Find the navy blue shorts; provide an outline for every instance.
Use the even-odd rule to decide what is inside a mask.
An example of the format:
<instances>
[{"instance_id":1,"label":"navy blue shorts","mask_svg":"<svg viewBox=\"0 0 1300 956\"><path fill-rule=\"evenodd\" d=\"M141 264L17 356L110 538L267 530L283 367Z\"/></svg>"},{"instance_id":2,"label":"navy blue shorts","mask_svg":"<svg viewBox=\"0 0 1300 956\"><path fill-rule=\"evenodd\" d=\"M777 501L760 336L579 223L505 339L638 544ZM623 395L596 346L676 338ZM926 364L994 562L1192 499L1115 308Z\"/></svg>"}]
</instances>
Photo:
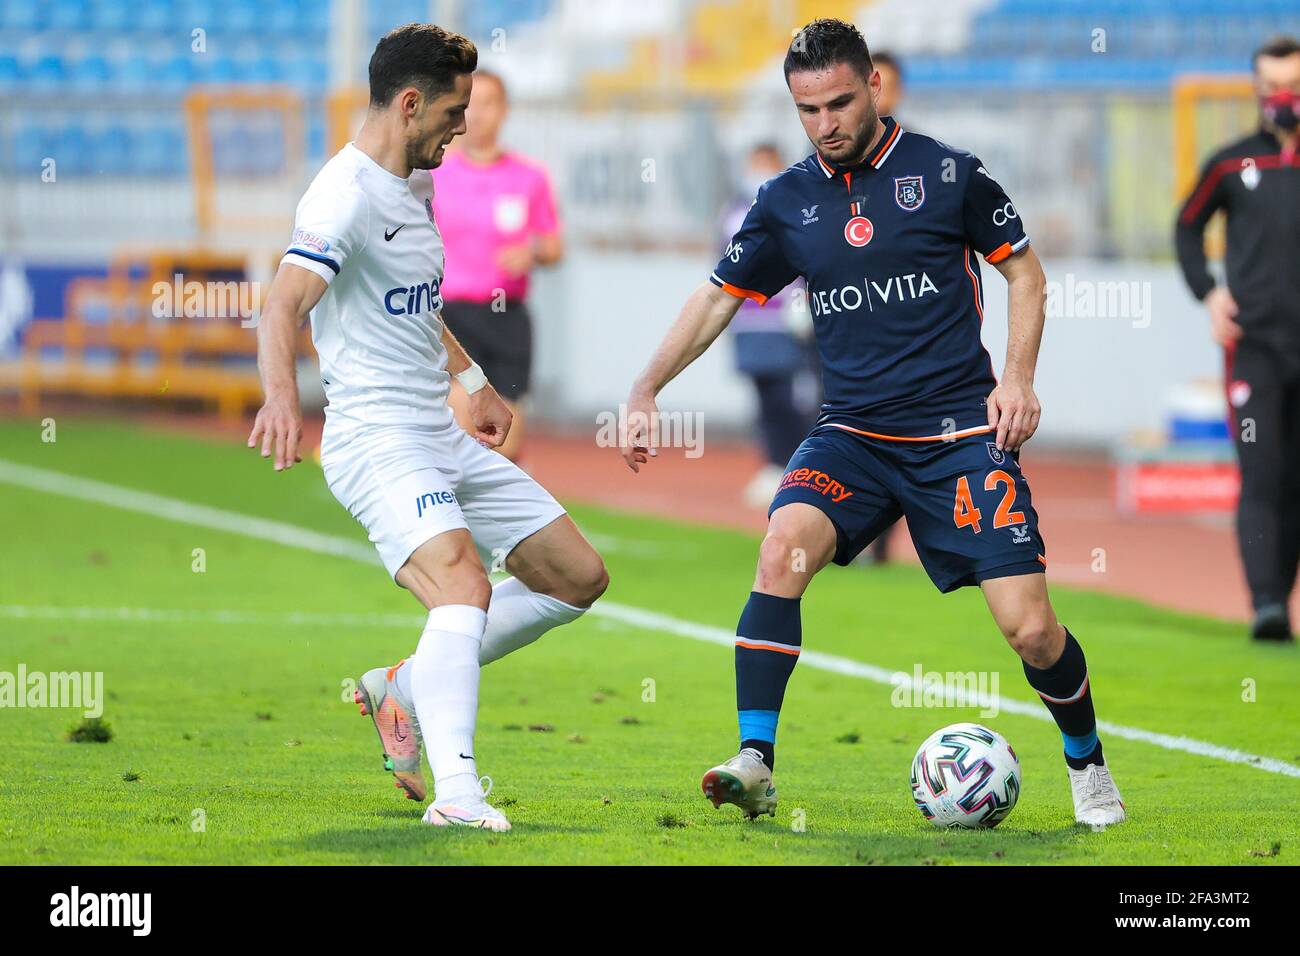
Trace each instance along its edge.
<instances>
[{"instance_id":1,"label":"navy blue shorts","mask_svg":"<svg viewBox=\"0 0 1300 956\"><path fill-rule=\"evenodd\" d=\"M835 564L846 565L880 533L904 515L920 560L934 583L943 593L992 578L1046 571L1045 549L1028 487L1015 454L997 450L989 432L950 441L906 442L869 438L823 424L801 443L790 461L768 513L794 501L810 504L827 514L838 531Z\"/></svg>"}]
</instances>

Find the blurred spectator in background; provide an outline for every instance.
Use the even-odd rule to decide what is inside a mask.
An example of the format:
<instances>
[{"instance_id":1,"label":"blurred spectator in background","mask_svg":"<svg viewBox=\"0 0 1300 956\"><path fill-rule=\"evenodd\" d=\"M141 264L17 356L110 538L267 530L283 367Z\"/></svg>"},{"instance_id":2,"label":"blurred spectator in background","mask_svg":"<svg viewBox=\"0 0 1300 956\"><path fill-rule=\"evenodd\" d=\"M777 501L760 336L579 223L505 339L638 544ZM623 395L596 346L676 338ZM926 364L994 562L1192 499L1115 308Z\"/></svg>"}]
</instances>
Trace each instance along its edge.
<instances>
[{"instance_id":1,"label":"blurred spectator in background","mask_svg":"<svg viewBox=\"0 0 1300 956\"><path fill-rule=\"evenodd\" d=\"M1255 614L1252 633L1256 639L1293 640L1288 605L1300 561L1300 40L1282 36L1261 46L1252 59L1255 89L1260 104L1261 124L1259 130L1222 148L1210 157L1177 219L1175 244L1182 271L1193 294L1206 304L1213 336L1225 348L1227 397L1233 417L1241 475L1237 522L1239 545ZM1226 212L1226 285L1218 284L1208 269L1203 239L1207 223L1218 209Z\"/></svg>"},{"instance_id":2,"label":"blurred spectator in background","mask_svg":"<svg viewBox=\"0 0 1300 956\"><path fill-rule=\"evenodd\" d=\"M872 64L881 73L881 89L876 102L877 111L882 116L895 116L896 109L902 99L904 78L901 65L897 58L889 51L873 51L871 55Z\"/></svg>"},{"instance_id":3,"label":"blurred spectator in background","mask_svg":"<svg viewBox=\"0 0 1300 956\"><path fill-rule=\"evenodd\" d=\"M533 349L533 324L525 300L532 269L557 263L564 253L560 225L547 174L541 165L501 146L499 136L508 111L508 94L502 78L482 68L474 73L472 98L466 115L467 131L448 152L442 165L433 171L435 215L446 249L443 320L471 357L480 367L515 415L507 440L499 451L514 461L518 458L524 433L521 403L529 389ZM467 422L467 395L453 380L451 403L463 428Z\"/></svg>"},{"instance_id":4,"label":"blurred spectator in background","mask_svg":"<svg viewBox=\"0 0 1300 956\"><path fill-rule=\"evenodd\" d=\"M731 323L736 369L753 383L759 404L758 430L766 463L744 489L745 502L753 507L767 507L778 488L787 462L812 426L820 399L816 383L815 348L811 336L810 312L793 308L797 286L792 286L762 306L746 298ZM737 201L726 212L721 230L728 240L739 230L760 186L787 167L777 147L772 143L761 143L751 148Z\"/></svg>"}]
</instances>

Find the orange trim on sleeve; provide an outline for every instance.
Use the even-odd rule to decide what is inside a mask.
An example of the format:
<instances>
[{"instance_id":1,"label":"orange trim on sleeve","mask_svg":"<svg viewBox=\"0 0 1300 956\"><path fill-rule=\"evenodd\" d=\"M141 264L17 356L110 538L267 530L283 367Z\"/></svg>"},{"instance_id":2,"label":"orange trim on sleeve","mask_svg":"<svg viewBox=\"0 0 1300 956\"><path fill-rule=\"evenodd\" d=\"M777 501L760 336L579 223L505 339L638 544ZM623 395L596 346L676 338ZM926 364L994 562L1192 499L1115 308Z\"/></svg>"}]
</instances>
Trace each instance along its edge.
<instances>
[{"instance_id":1,"label":"orange trim on sleeve","mask_svg":"<svg viewBox=\"0 0 1300 956\"><path fill-rule=\"evenodd\" d=\"M769 297L759 292L744 289L719 279L717 282L723 290L736 297L751 299L761 306L765 305Z\"/></svg>"},{"instance_id":2,"label":"orange trim on sleeve","mask_svg":"<svg viewBox=\"0 0 1300 956\"><path fill-rule=\"evenodd\" d=\"M1006 242L985 256L986 261L991 264L995 264L1007 258L1012 252L1012 243Z\"/></svg>"}]
</instances>

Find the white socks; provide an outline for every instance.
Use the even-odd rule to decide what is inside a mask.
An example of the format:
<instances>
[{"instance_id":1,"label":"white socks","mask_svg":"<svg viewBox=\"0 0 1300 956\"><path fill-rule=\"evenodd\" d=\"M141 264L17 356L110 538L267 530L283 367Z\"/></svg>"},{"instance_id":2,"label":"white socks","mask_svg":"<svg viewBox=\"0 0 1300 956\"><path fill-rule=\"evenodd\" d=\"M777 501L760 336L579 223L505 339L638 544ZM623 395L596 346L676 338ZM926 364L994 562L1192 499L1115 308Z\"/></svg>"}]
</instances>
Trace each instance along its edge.
<instances>
[{"instance_id":1,"label":"white socks","mask_svg":"<svg viewBox=\"0 0 1300 956\"><path fill-rule=\"evenodd\" d=\"M494 585L488 613L488 619L478 658L480 664L491 663L535 641L545 632L555 627L574 621L584 613L586 609L573 606L550 596L530 591L518 578L510 577Z\"/></svg>"},{"instance_id":2,"label":"white socks","mask_svg":"<svg viewBox=\"0 0 1300 956\"><path fill-rule=\"evenodd\" d=\"M442 802L481 796L473 748L477 712L479 677L479 654L487 619L487 613L473 605L440 605L429 612L426 626L410 664L411 697L419 720L435 782L435 800Z\"/></svg>"},{"instance_id":3,"label":"white socks","mask_svg":"<svg viewBox=\"0 0 1300 956\"><path fill-rule=\"evenodd\" d=\"M435 800L440 803L477 797L481 794L473 748L476 721L480 665L490 663L537 640L544 632L577 619L587 610L530 590L513 576L494 586L488 613L469 605L442 605L429 612L427 623L415 653L401 664L395 678L399 692L413 702L435 781Z\"/></svg>"}]
</instances>

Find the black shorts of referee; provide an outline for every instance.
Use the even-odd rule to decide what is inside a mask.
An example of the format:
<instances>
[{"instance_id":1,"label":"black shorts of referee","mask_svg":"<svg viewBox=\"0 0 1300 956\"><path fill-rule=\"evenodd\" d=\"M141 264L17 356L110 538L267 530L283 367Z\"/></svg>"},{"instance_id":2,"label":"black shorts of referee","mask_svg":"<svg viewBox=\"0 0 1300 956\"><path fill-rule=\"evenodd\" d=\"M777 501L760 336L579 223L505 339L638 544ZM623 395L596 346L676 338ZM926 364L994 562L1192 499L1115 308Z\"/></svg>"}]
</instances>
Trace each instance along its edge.
<instances>
[{"instance_id":1,"label":"black shorts of referee","mask_svg":"<svg viewBox=\"0 0 1300 956\"><path fill-rule=\"evenodd\" d=\"M533 346L532 320L527 307L522 301L496 311L490 302L483 303L461 300L446 300L442 310L442 320L472 360L479 365L499 395L512 403L518 403L528 392L530 387Z\"/></svg>"}]
</instances>

